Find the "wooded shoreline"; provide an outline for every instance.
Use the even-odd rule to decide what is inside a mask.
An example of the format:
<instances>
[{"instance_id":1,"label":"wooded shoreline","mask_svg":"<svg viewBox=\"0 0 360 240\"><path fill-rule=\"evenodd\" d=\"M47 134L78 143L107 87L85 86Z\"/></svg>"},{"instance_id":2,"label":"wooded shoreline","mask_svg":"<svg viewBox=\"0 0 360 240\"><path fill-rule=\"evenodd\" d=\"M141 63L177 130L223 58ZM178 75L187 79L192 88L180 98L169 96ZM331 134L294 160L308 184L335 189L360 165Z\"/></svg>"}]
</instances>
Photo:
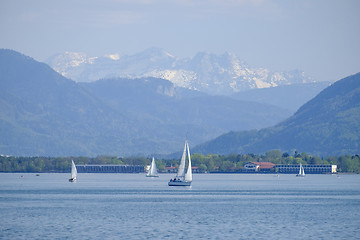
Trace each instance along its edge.
<instances>
[{"instance_id":1,"label":"wooded shoreline","mask_svg":"<svg viewBox=\"0 0 360 240\"><path fill-rule=\"evenodd\" d=\"M195 153L191 155L192 163L193 167L196 167L196 172L203 173L241 173L245 164L251 162L270 162L276 164L301 164L306 165L310 164L337 165L337 172L344 173L360 173L360 155L353 155L331 156L322 158L317 156L312 156L308 154L295 152L295 154L283 153L278 150L272 150L263 155L247 154L238 154L222 155L212 154L204 155ZM3 156L0 156L0 172L31 172L35 173L44 172L70 172L71 160L78 164L83 165L90 164L107 165L111 164L118 165L141 165L145 167L151 164L151 157L122 157L108 156L86 157L33 157ZM155 159L159 172L166 172L166 167L177 167L179 163L179 159Z\"/></svg>"}]
</instances>

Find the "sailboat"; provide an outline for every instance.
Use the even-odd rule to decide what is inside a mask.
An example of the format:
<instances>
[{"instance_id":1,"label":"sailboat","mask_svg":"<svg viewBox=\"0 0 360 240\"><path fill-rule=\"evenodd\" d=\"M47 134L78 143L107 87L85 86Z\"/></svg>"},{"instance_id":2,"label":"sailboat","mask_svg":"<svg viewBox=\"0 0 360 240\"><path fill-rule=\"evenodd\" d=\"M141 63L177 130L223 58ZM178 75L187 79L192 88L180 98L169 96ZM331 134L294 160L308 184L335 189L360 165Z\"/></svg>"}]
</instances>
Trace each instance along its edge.
<instances>
[{"instance_id":1,"label":"sailboat","mask_svg":"<svg viewBox=\"0 0 360 240\"><path fill-rule=\"evenodd\" d=\"M77 175L77 171L76 166L73 160L72 160L71 175L71 179L70 177L69 182L75 182L76 180Z\"/></svg>"},{"instance_id":2,"label":"sailboat","mask_svg":"<svg viewBox=\"0 0 360 240\"><path fill-rule=\"evenodd\" d=\"M153 156L149 171L148 172L146 176L147 177L159 177L157 170L156 164L154 158Z\"/></svg>"},{"instance_id":3,"label":"sailboat","mask_svg":"<svg viewBox=\"0 0 360 240\"><path fill-rule=\"evenodd\" d=\"M299 173L295 176L300 177L305 177L305 174L304 169L301 163L300 162L300 166Z\"/></svg>"},{"instance_id":4,"label":"sailboat","mask_svg":"<svg viewBox=\"0 0 360 240\"><path fill-rule=\"evenodd\" d=\"M187 140L186 139L184 149L180 164L178 170L176 177L174 179L170 179L170 180L168 183L169 186L190 186L192 181L192 174L191 161L189 147ZM185 174L186 156L188 159L188 167L186 172Z\"/></svg>"}]
</instances>

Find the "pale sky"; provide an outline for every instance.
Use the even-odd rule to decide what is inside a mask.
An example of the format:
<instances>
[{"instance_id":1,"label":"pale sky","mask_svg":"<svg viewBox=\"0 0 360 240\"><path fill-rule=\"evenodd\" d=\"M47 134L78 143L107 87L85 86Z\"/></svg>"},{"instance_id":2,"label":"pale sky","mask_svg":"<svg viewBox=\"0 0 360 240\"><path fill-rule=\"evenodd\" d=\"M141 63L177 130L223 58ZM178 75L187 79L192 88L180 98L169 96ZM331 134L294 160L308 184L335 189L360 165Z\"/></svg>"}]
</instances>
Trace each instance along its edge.
<instances>
[{"instance_id":1,"label":"pale sky","mask_svg":"<svg viewBox=\"0 0 360 240\"><path fill-rule=\"evenodd\" d=\"M0 0L0 48L7 48L15 50L41 61L52 55L66 51L83 52L91 56L101 56L112 53L127 54L134 54L151 47L163 48L177 57L192 57L198 52L204 51L217 54L228 52L233 53L253 67L265 67L275 71L286 71L300 68L316 80L337 80L360 71L360 1L356 0L237 0Z\"/></svg>"}]
</instances>

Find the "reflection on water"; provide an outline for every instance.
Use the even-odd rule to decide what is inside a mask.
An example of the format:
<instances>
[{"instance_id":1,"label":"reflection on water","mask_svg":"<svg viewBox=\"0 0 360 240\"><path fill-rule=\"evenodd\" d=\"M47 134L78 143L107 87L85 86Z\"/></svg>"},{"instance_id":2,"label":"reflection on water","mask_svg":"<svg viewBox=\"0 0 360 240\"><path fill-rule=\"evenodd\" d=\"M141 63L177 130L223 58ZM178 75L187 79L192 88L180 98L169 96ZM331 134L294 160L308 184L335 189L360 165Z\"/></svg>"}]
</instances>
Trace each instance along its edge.
<instances>
[{"instance_id":1,"label":"reflection on water","mask_svg":"<svg viewBox=\"0 0 360 240\"><path fill-rule=\"evenodd\" d=\"M308 175L304 178L297 178L293 175L217 174L196 174L191 187L170 187L166 185L172 175L164 174L157 178L146 178L144 174L80 174L76 183L68 183L69 174L14 174L0 174L0 210L1 214L0 239L67 239L71 238L90 239L117 239L121 238L134 239L180 239L184 238L199 239L358 239L360 235L360 175L343 175L339 178L335 175Z\"/></svg>"}]
</instances>

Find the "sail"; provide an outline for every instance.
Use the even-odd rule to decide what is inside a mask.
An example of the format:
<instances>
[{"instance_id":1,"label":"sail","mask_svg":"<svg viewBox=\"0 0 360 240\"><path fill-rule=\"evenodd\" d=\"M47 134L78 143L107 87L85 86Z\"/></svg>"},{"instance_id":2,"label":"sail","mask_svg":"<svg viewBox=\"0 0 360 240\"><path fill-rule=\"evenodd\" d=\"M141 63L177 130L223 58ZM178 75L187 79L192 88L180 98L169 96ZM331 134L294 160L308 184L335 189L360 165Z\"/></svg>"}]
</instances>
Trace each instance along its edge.
<instances>
[{"instance_id":1,"label":"sail","mask_svg":"<svg viewBox=\"0 0 360 240\"><path fill-rule=\"evenodd\" d=\"M191 160L189 146L187 140L186 142L187 150L188 158L189 164L188 162L188 167L185 177L185 181L187 181L191 182L192 180L192 169Z\"/></svg>"},{"instance_id":2,"label":"sail","mask_svg":"<svg viewBox=\"0 0 360 240\"><path fill-rule=\"evenodd\" d=\"M301 177L305 176L304 168L300 162L299 174L298 172L297 176Z\"/></svg>"},{"instance_id":3,"label":"sail","mask_svg":"<svg viewBox=\"0 0 360 240\"><path fill-rule=\"evenodd\" d=\"M73 160L72 161L71 176L72 179L76 179L77 175L77 171L76 166Z\"/></svg>"},{"instance_id":4,"label":"sail","mask_svg":"<svg viewBox=\"0 0 360 240\"><path fill-rule=\"evenodd\" d=\"M157 176L158 174L156 164L153 156L152 161L148 174L146 175L149 176Z\"/></svg>"},{"instance_id":5,"label":"sail","mask_svg":"<svg viewBox=\"0 0 360 240\"><path fill-rule=\"evenodd\" d=\"M176 177L176 178L180 179L184 180L183 179L185 175L185 166L186 154L187 146L187 142L186 140L184 149L180 164L178 170Z\"/></svg>"},{"instance_id":6,"label":"sail","mask_svg":"<svg viewBox=\"0 0 360 240\"><path fill-rule=\"evenodd\" d=\"M301 166L301 171L302 171L301 175L305 176L304 168L305 167Z\"/></svg>"}]
</instances>

